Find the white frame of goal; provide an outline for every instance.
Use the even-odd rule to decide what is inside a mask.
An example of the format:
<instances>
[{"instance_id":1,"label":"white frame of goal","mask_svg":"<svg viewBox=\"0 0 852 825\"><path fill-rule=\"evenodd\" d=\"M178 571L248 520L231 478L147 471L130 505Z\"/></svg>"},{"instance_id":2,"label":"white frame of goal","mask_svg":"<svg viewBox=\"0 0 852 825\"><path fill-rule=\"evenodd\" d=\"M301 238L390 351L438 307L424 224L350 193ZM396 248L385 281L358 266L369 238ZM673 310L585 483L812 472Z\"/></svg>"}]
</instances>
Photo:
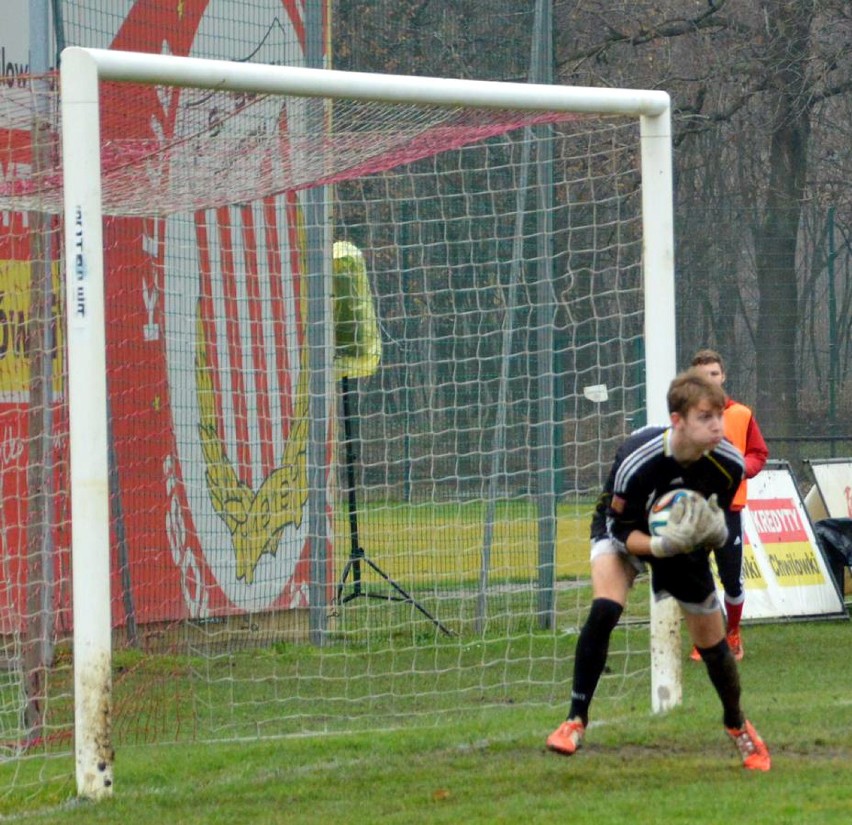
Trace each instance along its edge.
<instances>
[{"instance_id":1,"label":"white frame of goal","mask_svg":"<svg viewBox=\"0 0 852 825\"><path fill-rule=\"evenodd\" d=\"M649 423L667 423L666 390L676 371L675 335L672 159L669 94L661 91L591 88L358 73L68 47L61 54L62 157L73 160L63 164L66 268L72 543L76 777L78 794L95 799L112 793L113 761L111 738L111 631L109 563L109 517L104 289L99 108L99 81L105 80L316 97L345 98L405 103L634 116L640 120L643 225L647 410ZM672 599L651 609L652 710L660 712L680 703L682 695L678 614ZM317 274L330 284L330 271Z\"/></svg>"}]
</instances>

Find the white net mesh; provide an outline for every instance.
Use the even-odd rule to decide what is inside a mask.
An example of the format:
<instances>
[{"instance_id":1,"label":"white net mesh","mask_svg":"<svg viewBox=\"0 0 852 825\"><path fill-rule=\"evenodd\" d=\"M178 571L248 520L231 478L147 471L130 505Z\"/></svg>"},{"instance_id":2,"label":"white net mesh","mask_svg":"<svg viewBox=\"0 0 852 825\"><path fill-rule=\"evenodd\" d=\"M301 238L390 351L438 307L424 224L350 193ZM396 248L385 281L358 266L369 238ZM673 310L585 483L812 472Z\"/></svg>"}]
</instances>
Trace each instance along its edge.
<instances>
[{"instance_id":1,"label":"white net mesh","mask_svg":"<svg viewBox=\"0 0 852 825\"><path fill-rule=\"evenodd\" d=\"M101 93L112 515L116 744L430 724L519 704L552 707L559 718L567 702L575 633L588 606L588 518L616 444L644 415L638 125L608 119L282 98L107 84ZM2 343L4 574L0 733L8 756L66 753L70 743L69 540L59 215L62 207L56 96L48 80L0 91ZM335 335L382 357L333 387L328 448L335 458L329 519L333 553L326 561L324 645L309 645L307 618L314 566L305 512L312 494L305 474L307 375L305 192L324 184L336 240L345 242L335 272L341 309ZM599 702L648 688L646 601L640 594L613 647ZM14 320L26 317L45 333L16 344ZM45 149L33 151L33 123L39 123ZM552 565L541 541L553 532ZM69 760L56 760L60 777L73 770Z\"/></svg>"},{"instance_id":2,"label":"white net mesh","mask_svg":"<svg viewBox=\"0 0 852 825\"><path fill-rule=\"evenodd\" d=\"M299 190L366 175L469 144L522 125L557 121L575 117L502 111L397 105L384 107L375 103L341 100L331 103L303 98L176 88L167 92L157 87L104 83L102 121L105 138L102 147L102 209L106 215L164 215L257 200L259 196ZM62 171L55 152L49 165L7 178L0 189L0 205L59 213L62 208ZM58 97L48 88L42 89L40 104L19 83L2 103L3 119L9 129L29 133L39 106L43 128L56 135L59 131ZM327 132L309 128L308 110L322 111ZM166 121L150 113L158 108ZM109 100L122 103L113 109Z\"/></svg>"}]
</instances>

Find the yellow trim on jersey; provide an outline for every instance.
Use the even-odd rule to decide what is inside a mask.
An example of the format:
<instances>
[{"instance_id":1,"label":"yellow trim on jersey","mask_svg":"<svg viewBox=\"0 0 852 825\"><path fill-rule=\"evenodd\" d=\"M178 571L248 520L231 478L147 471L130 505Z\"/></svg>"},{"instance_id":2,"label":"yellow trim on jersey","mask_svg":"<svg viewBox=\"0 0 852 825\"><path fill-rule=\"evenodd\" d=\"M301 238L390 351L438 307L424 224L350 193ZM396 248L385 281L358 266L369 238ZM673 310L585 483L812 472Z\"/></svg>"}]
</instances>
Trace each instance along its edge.
<instances>
[{"instance_id":1,"label":"yellow trim on jersey","mask_svg":"<svg viewBox=\"0 0 852 825\"><path fill-rule=\"evenodd\" d=\"M723 465L719 463L715 456L708 452L704 455L712 462L728 481L728 489L732 488L738 485L739 481L734 479L734 478Z\"/></svg>"}]
</instances>

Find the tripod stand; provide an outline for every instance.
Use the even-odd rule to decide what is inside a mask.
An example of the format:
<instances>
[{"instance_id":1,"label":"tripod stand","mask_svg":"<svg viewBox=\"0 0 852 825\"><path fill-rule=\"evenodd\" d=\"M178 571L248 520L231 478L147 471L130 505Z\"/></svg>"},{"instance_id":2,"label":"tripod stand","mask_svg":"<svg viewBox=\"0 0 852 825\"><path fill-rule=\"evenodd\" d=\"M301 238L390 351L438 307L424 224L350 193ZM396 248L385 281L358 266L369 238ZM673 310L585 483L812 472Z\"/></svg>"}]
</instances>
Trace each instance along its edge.
<instances>
[{"instance_id":1,"label":"tripod stand","mask_svg":"<svg viewBox=\"0 0 852 825\"><path fill-rule=\"evenodd\" d=\"M352 388L348 377L344 375L341 379L344 434L348 515L350 538L350 554L341 576L337 589L335 603L340 606L360 597L381 599L387 601L397 601L409 603L430 620L446 635L453 635L451 631L416 600L367 556L359 541L357 499L355 485L355 448L352 421ZM366 565L391 586L393 593L374 593L365 589L362 580L362 565ZM351 572L353 590L343 597L344 583Z\"/></svg>"}]
</instances>

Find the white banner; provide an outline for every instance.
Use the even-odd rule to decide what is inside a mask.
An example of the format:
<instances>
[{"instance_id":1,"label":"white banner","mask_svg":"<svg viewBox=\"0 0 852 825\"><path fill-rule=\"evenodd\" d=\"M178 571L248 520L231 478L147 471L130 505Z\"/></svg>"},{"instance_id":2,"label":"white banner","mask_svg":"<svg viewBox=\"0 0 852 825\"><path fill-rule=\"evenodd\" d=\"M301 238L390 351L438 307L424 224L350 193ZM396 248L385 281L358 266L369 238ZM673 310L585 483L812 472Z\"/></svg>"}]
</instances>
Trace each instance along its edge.
<instances>
[{"instance_id":1,"label":"white banner","mask_svg":"<svg viewBox=\"0 0 852 825\"><path fill-rule=\"evenodd\" d=\"M788 464L770 464L759 475L749 481L747 506L743 512L743 535L744 541L743 564L746 596L743 619L758 619L845 615L845 607L817 542L810 519Z\"/></svg>"},{"instance_id":2,"label":"white banner","mask_svg":"<svg viewBox=\"0 0 852 825\"><path fill-rule=\"evenodd\" d=\"M31 12L29 0L0 0L0 57L0 81L11 87L15 84L17 78L30 73L30 18ZM49 27L47 35L50 41L43 46L53 65L53 57L56 51L52 17L52 2L43 7L48 11L48 20L44 21Z\"/></svg>"},{"instance_id":3,"label":"white banner","mask_svg":"<svg viewBox=\"0 0 852 825\"><path fill-rule=\"evenodd\" d=\"M827 518L852 518L852 458L838 458L822 460L808 460L813 472L817 490Z\"/></svg>"}]
</instances>

